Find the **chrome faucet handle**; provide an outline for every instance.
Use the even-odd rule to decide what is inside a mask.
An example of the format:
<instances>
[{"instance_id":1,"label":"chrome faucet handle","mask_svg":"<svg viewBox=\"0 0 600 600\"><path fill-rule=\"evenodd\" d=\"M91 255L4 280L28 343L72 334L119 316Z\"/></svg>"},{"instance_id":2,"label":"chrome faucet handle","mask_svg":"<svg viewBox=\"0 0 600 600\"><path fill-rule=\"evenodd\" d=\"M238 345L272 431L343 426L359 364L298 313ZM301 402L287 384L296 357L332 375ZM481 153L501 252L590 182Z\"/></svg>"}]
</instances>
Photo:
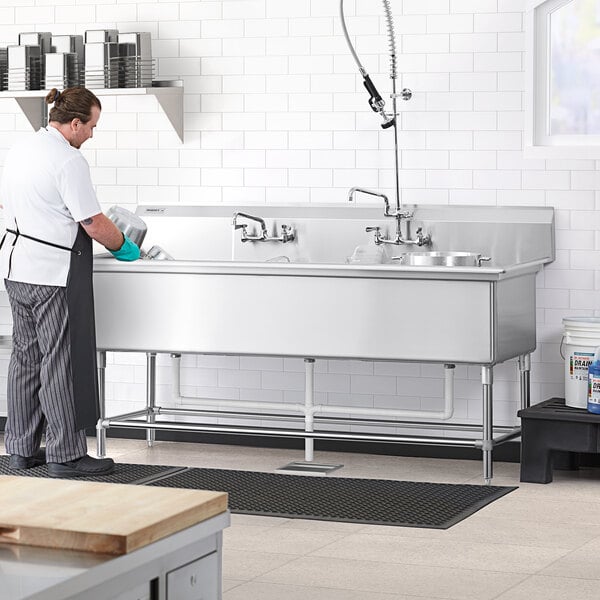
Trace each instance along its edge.
<instances>
[{"instance_id":1,"label":"chrome faucet handle","mask_svg":"<svg viewBox=\"0 0 600 600\"><path fill-rule=\"evenodd\" d=\"M295 240L295 235L293 227L283 224L281 225L282 234L281 238L284 243Z\"/></svg>"},{"instance_id":2,"label":"chrome faucet handle","mask_svg":"<svg viewBox=\"0 0 600 600\"><path fill-rule=\"evenodd\" d=\"M380 231L382 229L378 226L369 226L365 228L366 233L367 232L373 232L375 233L374 238L375 244L379 245L380 244L382 243L382 239Z\"/></svg>"},{"instance_id":3,"label":"chrome faucet handle","mask_svg":"<svg viewBox=\"0 0 600 600\"><path fill-rule=\"evenodd\" d=\"M234 231L240 229L242 230L241 238L240 238L242 242L244 242L248 241L247 226L248 228L247 224L240 224L234 223Z\"/></svg>"},{"instance_id":4,"label":"chrome faucet handle","mask_svg":"<svg viewBox=\"0 0 600 600\"><path fill-rule=\"evenodd\" d=\"M422 227L418 227L416 231L417 241L417 245L420 246L427 246L431 245L432 241L431 239L431 235L429 234L424 235L423 233L423 229Z\"/></svg>"}]
</instances>

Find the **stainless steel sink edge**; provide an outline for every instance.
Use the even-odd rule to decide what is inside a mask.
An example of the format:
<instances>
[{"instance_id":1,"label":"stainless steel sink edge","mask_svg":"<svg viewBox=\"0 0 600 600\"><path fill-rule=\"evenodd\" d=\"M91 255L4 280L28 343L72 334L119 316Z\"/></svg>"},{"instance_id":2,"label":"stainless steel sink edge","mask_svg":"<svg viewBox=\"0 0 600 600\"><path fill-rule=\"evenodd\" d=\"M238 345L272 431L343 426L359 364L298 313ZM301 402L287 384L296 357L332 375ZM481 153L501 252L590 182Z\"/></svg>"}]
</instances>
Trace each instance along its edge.
<instances>
[{"instance_id":1,"label":"stainless steel sink edge","mask_svg":"<svg viewBox=\"0 0 600 600\"><path fill-rule=\"evenodd\" d=\"M406 266L394 264L347 264L325 263L270 263L246 261L199 261L195 260L151 261L139 261L132 263L123 263L111 258L95 258L94 265L94 272L163 273L188 273L192 274L213 272L226 274L291 275L317 276L374 277L411 278L488 279L492 280L515 276L540 270L546 261L540 260L506 266L466 267L426 266Z\"/></svg>"}]
</instances>

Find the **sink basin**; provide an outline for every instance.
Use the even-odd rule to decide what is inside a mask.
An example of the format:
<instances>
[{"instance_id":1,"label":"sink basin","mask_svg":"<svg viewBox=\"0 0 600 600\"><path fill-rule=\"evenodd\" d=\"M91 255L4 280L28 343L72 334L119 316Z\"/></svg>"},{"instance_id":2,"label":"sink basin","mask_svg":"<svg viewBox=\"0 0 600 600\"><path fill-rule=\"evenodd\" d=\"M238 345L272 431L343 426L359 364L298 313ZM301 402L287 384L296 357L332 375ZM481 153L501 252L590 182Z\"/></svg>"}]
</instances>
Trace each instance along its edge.
<instances>
[{"instance_id":1,"label":"sink basin","mask_svg":"<svg viewBox=\"0 0 600 600\"><path fill-rule=\"evenodd\" d=\"M396 257L392 257L392 260L397 261L402 265L411 266L444 266L448 267L457 266L463 266L467 267L480 266L482 261L491 260L487 257L482 257L481 254L469 252L448 252L435 251L431 252L416 252L406 253Z\"/></svg>"}]
</instances>

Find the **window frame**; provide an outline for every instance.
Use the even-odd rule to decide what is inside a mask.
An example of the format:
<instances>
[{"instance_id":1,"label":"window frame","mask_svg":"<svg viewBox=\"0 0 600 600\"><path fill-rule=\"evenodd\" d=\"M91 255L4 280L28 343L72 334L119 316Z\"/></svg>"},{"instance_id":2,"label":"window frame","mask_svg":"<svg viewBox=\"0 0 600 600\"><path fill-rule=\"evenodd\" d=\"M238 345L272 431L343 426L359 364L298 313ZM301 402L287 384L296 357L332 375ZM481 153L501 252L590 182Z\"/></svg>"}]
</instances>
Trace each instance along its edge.
<instances>
[{"instance_id":1,"label":"window frame","mask_svg":"<svg viewBox=\"0 0 600 600\"><path fill-rule=\"evenodd\" d=\"M600 135L593 134L561 135L547 134L550 108L548 100L550 84L549 73L550 47L549 39L550 17L552 13L576 0L529 0L526 16L526 33L527 47L525 104L526 108L524 149L526 156L534 158L570 158L593 159L600 158Z\"/></svg>"}]
</instances>

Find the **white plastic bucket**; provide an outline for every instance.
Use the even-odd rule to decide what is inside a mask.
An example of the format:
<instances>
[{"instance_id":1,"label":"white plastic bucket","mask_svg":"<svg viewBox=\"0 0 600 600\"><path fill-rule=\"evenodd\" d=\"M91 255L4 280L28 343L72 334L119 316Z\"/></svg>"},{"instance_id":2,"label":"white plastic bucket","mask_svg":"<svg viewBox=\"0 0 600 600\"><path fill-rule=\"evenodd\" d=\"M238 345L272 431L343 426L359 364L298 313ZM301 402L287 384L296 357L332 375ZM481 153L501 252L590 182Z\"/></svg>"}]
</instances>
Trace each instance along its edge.
<instances>
[{"instance_id":1,"label":"white plastic bucket","mask_svg":"<svg viewBox=\"0 0 600 600\"><path fill-rule=\"evenodd\" d=\"M568 317L563 319L564 332L561 346L562 354L565 360L565 402L567 406L578 408L587 408L588 380L588 367L593 358L596 348L600 347L600 317Z\"/></svg>"}]
</instances>

